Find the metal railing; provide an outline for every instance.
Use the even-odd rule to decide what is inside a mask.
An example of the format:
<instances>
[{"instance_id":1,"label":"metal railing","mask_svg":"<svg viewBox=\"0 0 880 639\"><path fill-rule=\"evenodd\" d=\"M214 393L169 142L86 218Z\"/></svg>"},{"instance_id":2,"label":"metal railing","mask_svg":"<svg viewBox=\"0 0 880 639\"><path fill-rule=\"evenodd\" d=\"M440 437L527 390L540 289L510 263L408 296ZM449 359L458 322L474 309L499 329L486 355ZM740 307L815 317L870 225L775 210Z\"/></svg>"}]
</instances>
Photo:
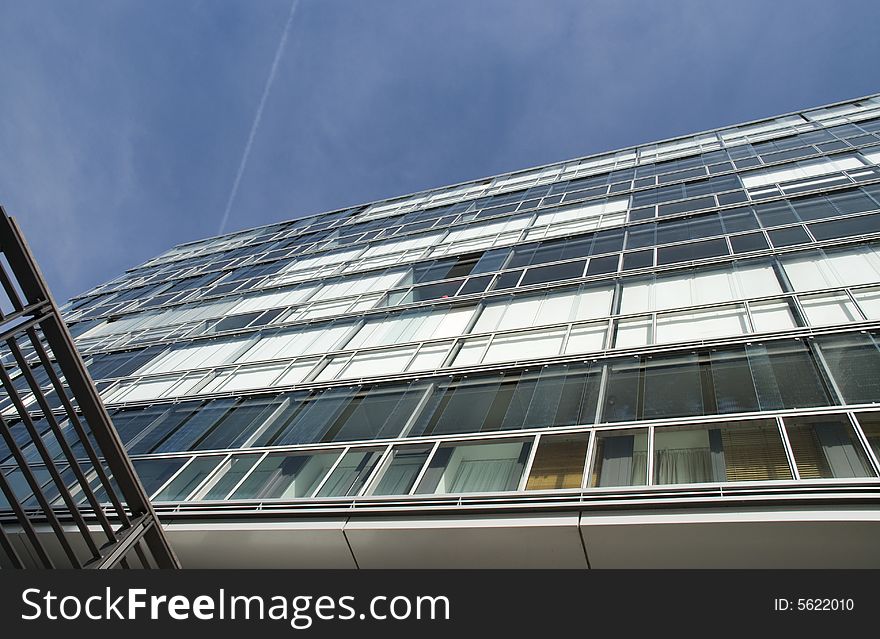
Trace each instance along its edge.
<instances>
[{"instance_id":1,"label":"metal railing","mask_svg":"<svg viewBox=\"0 0 880 639\"><path fill-rule=\"evenodd\" d=\"M0 509L6 513L0 520L0 565L4 568L176 568L180 566L146 494L22 234L14 220L0 206L0 355L0 393L10 404L0 412L0 446L6 447L18 466L0 473ZM42 392L39 378L51 381L51 393ZM64 413L52 410L60 403Z\"/></svg>"}]
</instances>

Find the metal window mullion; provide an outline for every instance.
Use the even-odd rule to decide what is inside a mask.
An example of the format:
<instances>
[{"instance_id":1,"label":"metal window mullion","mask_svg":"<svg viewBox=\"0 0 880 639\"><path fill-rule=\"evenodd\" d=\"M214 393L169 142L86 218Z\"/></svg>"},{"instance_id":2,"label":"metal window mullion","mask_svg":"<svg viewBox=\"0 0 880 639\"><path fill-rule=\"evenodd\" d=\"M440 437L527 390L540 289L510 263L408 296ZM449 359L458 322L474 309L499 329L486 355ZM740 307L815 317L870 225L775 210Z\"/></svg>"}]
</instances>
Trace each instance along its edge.
<instances>
[{"instance_id":1,"label":"metal window mullion","mask_svg":"<svg viewBox=\"0 0 880 639\"><path fill-rule=\"evenodd\" d=\"M440 440L434 442L434 444L423 465L416 477L407 495L413 495L424 477L440 445Z\"/></svg>"},{"instance_id":2,"label":"metal window mullion","mask_svg":"<svg viewBox=\"0 0 880 639\"><path fill-rule=\"evenodd\" d=\"M229 453L222 456L223 457L214 469L213 469L192 489L180 500L183 501L187 501L194 495L198 493L222 471L220 470L225 463L232 461L233 453ZM197 455L193 459L201 457Z\"/></svg>"},{"instance_id":3,"label":"metal window mullion","mask_svg":"<svg viewBox=\"0 0 880 639\"><path fill-rule=\"evenodd\" d=\"M589 442L582 475L581 490L588 488L590 476L594 463L593 457L595 453L597 434L596 430L587 431L589 434Z\"/></svg>"},{"instance_id":4,"label":"metal window mullion","mask_svg":"<svg viewBox=\"0 0 880 639\"><path fill-rule=\"evenodd\" d=\"M787 429L784 424L782 417L776 415L775 419L777 423L778 430L782 440L784 449L789 465L790 471L794 480L800 480L800 475L798 470L796 461L787 432Z\"/></svg>"},{"instance_id":5,"label":"metal window mullion","mask_svg":"<svg viewBox=\"0 0 880 639\"><path fill-rule=\"evenodd\" d=\"M866 453L870 464L873 468L875 476L880 475L880 461L874 453L869 441L863 430L859 421L852 412L847 412L847 416L849 419L852 427L855 430L856 436Z\"/></svg>"},{"instance_id":6,"label":"metal window mullion","mask_svg":"<svg viewBox=\"0 0 880 639\"><path fill-rule=\"evenodd\" d=\"M191 456L187 461L164 482L149 494L150 499L152 500L166 487L176 479L178 475L185 471L185 469L195 461L200 456Z\"/></svg>"},{"instance_id":7,"label":"metal window mullion","mask_svg":"<svg viewBox=\"0 0 880 639\"><path fill-rule=\"evenodd\" d=\"M646 486L653 486L654 468L654 446L655 426L648 426L647 440L646 461L646 469L647 475Z\"/></svg>"},{"instance_id":8,"label":"metal window mullion","mask_svg":"<svg viewBox=\"0 0 880 639\"><path fill-rule=\"evenodd\" d=\"M357 492L356 496L360 496L367 495L373 488L373 484L376 484L385 471L387 466L391 459L391 453L394 443L388 443L380 458L377 462L359 491Z\"/></svg>"},{"instance_id":9,"label":"metal window mullion","mask_svg":"<svg viewBox=\"0 0 880 639\"><path fill-rule=\"evenodd\" d=\"M319 494L320 491L328 481L330 477L335 471L349 451L353 447L347 446L342 449L342 451L327 471L314 490L313 489L307 497L313 497Z\"/></svg>"},{"instance_id":10,"label":"metal window mullion","mask_svg":"<svg viewBox=\"0 0 880 639\"><path fill-rule=\"evenodd\" d=\"M532 439L532 447L530 451L525 465L523 469L522 476L518 484L517 491L521 492L525 490L527 485L532 466L542 437L542 433L537 433Z\"/></svg>"},{"instance_id":11,"label":"metal window mullion","mask_svg":"<svg viewBox=\"0 0 880 639\"><path fill-rule=\"evenodd\" d=\"M857 312L861 317L861 321L866 321L870 319L860 305L856 299L850 288L847 287L842 289L842 291L853 305Z\"/></svg>"},{"instance_id":12,"label":"metal window mullion","mask_svg":"<svg viewBox=\"0 0 880 639\"><path fill-rule=\"evenodd\" d=\"M270 453L270 451L265 451L249 470L243 474L243 475L224 496L223 500L229 500L231 497L262 463Z\"/></svg>"}]
</instances>

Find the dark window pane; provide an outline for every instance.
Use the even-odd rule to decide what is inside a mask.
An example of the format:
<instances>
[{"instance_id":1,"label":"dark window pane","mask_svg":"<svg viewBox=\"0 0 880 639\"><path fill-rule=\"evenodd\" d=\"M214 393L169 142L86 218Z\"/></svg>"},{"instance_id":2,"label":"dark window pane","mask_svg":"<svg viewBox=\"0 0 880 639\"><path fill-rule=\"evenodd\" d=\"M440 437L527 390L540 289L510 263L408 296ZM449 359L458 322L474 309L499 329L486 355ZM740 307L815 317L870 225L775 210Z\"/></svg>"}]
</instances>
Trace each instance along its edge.
<instances>
[{"instance_id":1,"label":"dark window pane","mask_svg":"<svg viewBox=\"0 0 880 639\"><path fill-rule=\"evenodd\" d=\"M604 400L603 417L605 422L630 421L638 419L640 392L640 373L641 365L638 358L633 358L629 360L615 362L610 365L609 376Z\"/></svg>"},{"instance_id":2,"label":"dark window pane","mask_svg":"<svg viewBox=\"0 0 880 639\"><path fill-rule=\"evenodd\" d=\"M750 366L743 349L729 350L712 351L709 356L711 372L713 396L717 413L749 412L759 410L758 400Z\"/></svg>"},{"instance_id":3,"label":"dark window pane","mask_svg":"<svg viewBox=\"0 0 880 639\"><path fill-rule=\"evenodd\" d=\"M771 241L775 247L782 247L807 243L812 242L805 229L801 225L788 228L771 230L767 232Z\"/></svg>"},{"instance_id":4,"label":"dark window pane","mask_svg":"<svg viewBox=\"0 0 880 639\"><path fill-rule=\"evenodd\" d=\"M493 290L498 290L510 288L517 286L517 284L522 273L522 270L515 270L506 272L499 275L494 285Z\"/></svg>"},{"instance_id":5,"label":"dark window pane","mask_svg":"<svg viewBox=\"0 0 880 639\"><path fill-rule=\"evenodd\" d=\"M727 243L723 238L710 240L674 246L658 248L658 254L657 261L658 265L662 265L726 255L728 254Z\"/></svg>"},{"instance_id":6,"label":"dark window pane","mask_svg":"<svg viewBox=\"0 0 880 639\"><path fill-rule=\"evenodd\" d=\"M872 210L877 208L876 204L865 194L859 190L831 193L827 197L837 211L841 214L852 214Z\"/></svg>"},{"instance_id":7,"label":"dark window pane","mask_svg":"<svg viewBox=\"0 0 880 639\"><path fill-rule=\"evenodd\" d=\"M148 496L153 493L179 469L180 469L189 458L156 459L141 459L132 461L135 470Z\"/></svg>"},{"instance_id":8,"label":"dark window pane","mask_svg":"<svg viewBox=\"0 0 880 639\"><path fill-rule=\"evenodd\" d=\"M824 196L812 196L814 197L801 198L792 201L792 205L800 219L805 221L821 219L836 216L836 211Z\"/></svg>"},{"instance_id":9,"label":"dark window pane","mask_svg":"<svg viewBox=\"0 0 880 639\"><path fill-rule=\"evenodd\" d=\"M369 494L376 495L404 495L410 492L418 475L426 460L431 449L431 446L417 446L398 446L393 450L391 458L380 479Z\"/></svg>"},{"instance_id":10,"label":"dark window pane","mask_svg":"<svg viewBox=\"0 0 880 639\"><path fill-rule=\"evenodd\" d=\"M684 212L710 208L716 206L715 198L711 196L706 196L698 198L666 204L661 204L658 208L658 213L660 217Z\"/></svg>"},{"instance_id":11,"label":"dark window pane","mask_svg":"<svg viewBox=\"0 0 880 639\"><path fill-rule=\"evenodd\" d=\"M654 245L656 241L656 224L646 224L630 228L627 232L627 236L626 247L629 249L649 247Z\"/></svg>"},{"instance_id":12,"label":"dark window pane","mask_svg":"<svg viewBox=\"0 0 880 639\"><path fill-rule=\"evenodd\" d=\"M644 485L647 481L647 431L641 430L618 432L601 432L597 434L596 447L590 485L594 487L603 487Z\"/></svg>"},{"instance_id":13,"label":"dark window pane","mask_svg":"<svg viewBox=\"0 0 880 639\"><path fill-rule=\"evenodd\" d=\"M623 269L624 271L653 266L653 250L648 250L625 253L623 260Z\"/></svg>"},{"instance_id":14,"label":"dark window pane","mask_svg":"<svg viewBox=\"0 0 880 639\"><path fill-rule=\"evenodd\" d=\"M561 280L582 277L587 260L578 260L578 261L539 267L534 267L527 270L521 283L522 286L539 283L561 281Z\"/></svg>"},{"instance_id":15,"label":"dark window pane","mask_svg":"<svg viewBox=\"0 0 880 639\"><path fill-rule=\"evenodd\" d=\"M767 227L781 225L799 221L789 204L785 201L779 201L755 206L754 210L763 227Z\"/></svg>"},{"instance_id":16,"label":"dark window pane","mask_svg":"<svg viewBox=\"0 0 880 639\"><path fill-rule=\"evenodd\" d=\"M816 240L822 240L853 236L863 234L880 232L880 214L872 214L868 215L816 223L808 225Z\"/></svg>"},{"instance_id":17,"label":"dark window pane","mask_svg":"<svg viewBox=\"0 0 880 639\"><path fill-rule=\"evenodd\" d=\"M592 255L599 255L610 252L619 251L623 249L624 235L624 229L614 229L616 230L601 231L595 234L592 249Z\"/></svg>"},{"instance_id":18,"label":"dark window pane","mask_svg":"<svg viewBox=\"0 0 880 639\"><path fill-rule=\"evenodd\" d=\"M800 340L747 345L746 350L761 410L770 410L788 408L798 408L829 405L831 399L809 350Z\"/></svg>"},{"instance_id":19,"label":"dark window pane","mask_svg":"<svg viewBox=\"0 0 880 639\"><path fill-rule=\"evenodd\" d=\"M615 254L610 256L592 258L589 262L587 270L587 275L594 275L612 273L617 271L619 257Z\"/></svg>"},{"instance_id":20,"label":"dark window pane","mask_svg":"<svg viewBox=\"0 0 880 639\"><path fill-rule=\"evenodd\" d=\"M742 208L731 209L721 212L722 220L726 232L732 233L751 230L759 228L755 215L751 208L741 207Z\"/></svg>"},{"instance_id":21,"label":"dark window pane","mask_svg":"<svg viewBox=\"0 0 880 639\"><path fill-rule=\"evenodd\" d=\"M704 414L699 367L696 355L684 355L686 356L666 357L654 359L648 358L645 367L645 383L643 417L647 419Z\"/></svg>"},{"instance_id":22,"label":"dark window pane","mask_svg":"<svg viewBox=\"0 0 880 639\"><path fill-rule=\"evenodd\" d=\"M734 253L737 254L769 248L767 241L762 233L751 233L730 237L730 242Z\"/></svg>"},{"instance_id":23,"label":"dark window pane","mask_svg":"<svg viewBox=\"0 0 880 639\"><path fill-rule=\"evenodd\" d=\"M476 293L480 293L486 290L487 287L491 281L492 277L490 274L486 276L472 277L466 283L459 292L459 295L464 295Z\"/></svg>"},{"instance_id":24,"label":"dark window pane","mask_svg":"<svg viewBox=\"0 0 880 639\"><path fill-rule=\"evenodd\" d=\"M842 394L845 402L849 404L871 403L880 402L880 354L875 336L868 333L855 333L851 334L827 336L817 338L817 342L827 364L831 375Z\"/></svg>"}]
</instances>

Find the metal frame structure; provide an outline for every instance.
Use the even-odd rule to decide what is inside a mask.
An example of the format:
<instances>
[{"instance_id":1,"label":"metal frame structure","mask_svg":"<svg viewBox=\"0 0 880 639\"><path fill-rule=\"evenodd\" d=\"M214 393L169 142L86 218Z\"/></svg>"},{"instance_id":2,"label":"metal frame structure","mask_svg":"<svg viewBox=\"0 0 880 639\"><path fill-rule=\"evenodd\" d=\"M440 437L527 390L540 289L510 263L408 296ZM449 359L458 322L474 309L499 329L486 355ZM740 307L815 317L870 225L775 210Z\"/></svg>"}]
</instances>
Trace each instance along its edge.
<instances>
[{"instance_id":1,"label":"metal frame structure","mask_svg":"<svg viewBox=\"0 0 880 639\"><path fill-rule=\"evenodd\" d=\"M0 559L3 567L131 568L138 567L178 568L179 563L129 459L24 238L15 221L0 206L0 283L5 294L0 312L0 337L2 341L0 383L15 409L0 414L0 436L17 463L16 473L0 473L0 490L14 516L0 519ZM64 411L59 416L37 381L37 374L46 374ZM42 436L35 425L35 405L50 427ZM13 479L19 480L33 496L22 500ZM37 453L36 459L22 451L29 446ZM76 455L73 447L81 448L86 455ZM49 452L57 446L61 454Z\"/></svg>"}]
</instances>

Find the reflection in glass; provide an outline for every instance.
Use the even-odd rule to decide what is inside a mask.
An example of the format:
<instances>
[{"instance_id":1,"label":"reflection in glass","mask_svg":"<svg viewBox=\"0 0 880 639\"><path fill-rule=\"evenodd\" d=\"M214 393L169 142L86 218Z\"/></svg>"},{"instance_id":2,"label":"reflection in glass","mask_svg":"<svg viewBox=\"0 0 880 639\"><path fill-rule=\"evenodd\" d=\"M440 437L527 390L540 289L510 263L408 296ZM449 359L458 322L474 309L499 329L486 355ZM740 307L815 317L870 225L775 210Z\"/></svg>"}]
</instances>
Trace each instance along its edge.
<instances>
[{"instance_id":1,"label":"reflection in glass","mask_svg":"<svg viewBox=\"0 0 880 639\"><path fill-rule=\"evenodd\" d=\"M589 438L589 433L574 433L576 434L545 435L541 437L529 474L525 490L539 490L580 488L582 482Z\"/></svg>"},{"instance_id":2,"label":"reflection in glass","mask_svg":"<svg viewBox=\"0 0 880 639\"><path fill-rule=\"evenodd\" d=\"M814 416L785 418L786 429L800 477L806 479L873 476L864 451L856 436L853 428L846 416L840 415Z\"/></svg>"},{"instance_id":3,"label":"reflection in glass","mask_svg":"<svg viewBox=\"0 0 880 639\"><path fill-rule=\"evenodd\" d=\"M191 463L153 498L154 501L181 501L205 479L223 458L222 456L197 457Z\"/></svg>"},{"instance_id":4,"label":"reflection in glass","mask_svg":"<svg viewBox=\"0 0 880 639\"><path fill-rule=\"evenodd\" d=\"M594 487L606 487L643 485L647 483L647 430L638 430L601 432L597 434L596 448L590 485Z\"/></svg>"},{"instance_id":5,"label":"reflection in glass","mask_svg":"<svg viewBox=\"0 0 880 639\"><path fill-rule=\"evenodd\" d=\"M339 451L311 454L306 453L294 454L273 454L266 457L231 496L232 499L299 498L310 496L312 492L338 457Z\"/></svg>"},{"instance_id":6,"label":"reflection in glass","mask_svg":"<svg viewBox=\"0 0 880 639\"><path fill-rule=\"evenodd\" d=\"M413 486L420 470L424 464L430 451L430 446L418 446L398 446L393 450L389 461L378 482L371 491L371 495L404 495L409 493Z\"/></svg>"},{"instance_id":7,"label":"reflection in glass","mask_svg":"<svg viewBox=\"0 0 880 639\"><path fill-rule=\"evenodd\" d=\"M357 495L383 453L381 449L353 449L346 454L317 493L315 497L333 497Z\"/></svg>"},{"instance_id":8,"label":"reflection in glass","mask_svg":"<svg viewBox=\"0 0 880 639\"><path fill-rule=\"evenodd\" d=\"M729 482L792 479L791 473L775 419L743 422L721 423L704 425L656 428L654 438L654 484L676 484L710 482Z\"/></svg>"},{"instance_id":9,"label":"reflection in glass","mask_svg":"<svg viewBox=\"0 0 880 639\"><path fill-rule=\"evenodd\" d=\"M193 501L224 499L254 465L261 456L257 454L243 454L233 456L222 463L215 475L194 495L189 499Z\"/></svg>"},{"instance_id":10,"label":"reflection in glass","mask_svg":"<svg viewBox=\"0 0 880 639\"><path fill-rule=\"evenodd\" d=\"M498 443L443 445L436 452L424 476L416 490L416 494L436 494L511 491L516 489L519 483L531 444L531 441L515 440L499 440Z\"/></svg>"}]
</instances>

